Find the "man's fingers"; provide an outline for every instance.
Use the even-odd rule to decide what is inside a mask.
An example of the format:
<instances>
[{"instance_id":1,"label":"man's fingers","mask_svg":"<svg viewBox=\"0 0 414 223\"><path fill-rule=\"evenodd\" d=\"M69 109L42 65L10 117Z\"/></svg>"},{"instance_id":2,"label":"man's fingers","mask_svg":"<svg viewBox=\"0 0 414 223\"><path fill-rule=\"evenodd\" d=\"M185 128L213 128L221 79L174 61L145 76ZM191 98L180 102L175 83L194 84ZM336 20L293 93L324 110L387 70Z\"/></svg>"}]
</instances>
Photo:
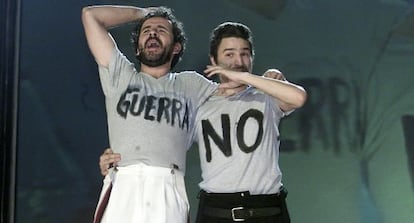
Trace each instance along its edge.
<instances>
[{"instance_id":1,"label":"man's fingers","mask_svg":"<svg viewBox=\"0 0 414 223\"><path fill-rule=\"evenodd\" d=\"M108 148L104 150L104 154L113 154L113 153L112 149Z\"/></svg>"},{"instance_id":2,"label":"man's fingers","mask_svg":"<svg viewBox=\"0 0 414 223\"><path fill-rule=\"evenodd\" d=\"M269 69L262 75L265 77L274 79L279 80L286 81L286 79L283 74L283 73L276 69Z\"/></svg>"},{"instance_id":3,"label":"man's fingers","mask_svg":"<svg viewBox=\"0 0 414 223\"><path fill-rule=\"evenodd\" d=\"M120 155L118 154L103 154L105 155L101 155L100 160L100 164L105 165L110 165L108 164L114 163L120 161Z\"/></svg>"},{"instance_id":4,"label":"man's fingers","mask_svg":"<svg viewBox=\"0 0 414 223\"><path fill-rule=\"evenodd\" d=\"M104 176L106 176L108 173L109 172L107 168L103 169L101 169L101 174Z\"/></svg>"}]
</instances>

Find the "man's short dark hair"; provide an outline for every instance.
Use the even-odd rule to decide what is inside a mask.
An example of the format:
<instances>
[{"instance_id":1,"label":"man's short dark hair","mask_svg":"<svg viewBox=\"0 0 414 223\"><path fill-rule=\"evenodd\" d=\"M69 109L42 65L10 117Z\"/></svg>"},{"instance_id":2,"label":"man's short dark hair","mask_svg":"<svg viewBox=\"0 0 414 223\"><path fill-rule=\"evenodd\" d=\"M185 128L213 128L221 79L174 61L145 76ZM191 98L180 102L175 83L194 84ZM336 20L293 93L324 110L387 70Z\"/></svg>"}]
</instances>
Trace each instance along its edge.
<instances>
[{"instance_id":1,"label":"man's short dark hair","mask_svg":"<svg viewBox=\"0 0 414 223\"><path fill-rule=\"evenodd\" d=\"M211 32L210 39L210 56L213 56L214 59L217 63L217 54L218 48L223 38L227 38L232 37L241 38L245 40L249 43L250 51L251 55L254 56L253 39L251 30L245 25L241 23L233 22L226 22L219 25Z\"/></svg>"}]
</instances>

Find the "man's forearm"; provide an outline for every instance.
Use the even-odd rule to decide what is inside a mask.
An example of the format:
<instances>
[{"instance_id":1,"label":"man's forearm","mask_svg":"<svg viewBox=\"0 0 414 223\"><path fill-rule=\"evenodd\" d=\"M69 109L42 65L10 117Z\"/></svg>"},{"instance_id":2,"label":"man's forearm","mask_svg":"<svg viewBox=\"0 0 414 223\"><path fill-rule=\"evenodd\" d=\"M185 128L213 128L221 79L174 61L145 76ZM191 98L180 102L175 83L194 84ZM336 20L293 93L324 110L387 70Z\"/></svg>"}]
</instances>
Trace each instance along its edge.
<instances>
[{"instance_id":1,"label":"man's forearm","mask_svg":"<svg viewBox=\"0 0 414 223\"><path fill-rule=\"evenodd\" d=\"M294 109L302 106L306 100L306 91L302 87L286 81L276 80L252 74L246 73L244 75L240 76L242 80L241 81L258 89L276 98L285 104L286 109Z\"/></svg>"},{"instance_id":2,"label":"man's forearm","mask_svg":"<svg viewBox=\"0 0 414 223\"><path fill-rule=\"evenodd\" d=\"M100 6L91 6L84 8L84 13L89 14L99 23L107 29L108 29L124 24L135 21L139 19L144 17L149 10L145 8L136 7L132 6L126 6L104 5Z\"/></svg>"}]
</instances>

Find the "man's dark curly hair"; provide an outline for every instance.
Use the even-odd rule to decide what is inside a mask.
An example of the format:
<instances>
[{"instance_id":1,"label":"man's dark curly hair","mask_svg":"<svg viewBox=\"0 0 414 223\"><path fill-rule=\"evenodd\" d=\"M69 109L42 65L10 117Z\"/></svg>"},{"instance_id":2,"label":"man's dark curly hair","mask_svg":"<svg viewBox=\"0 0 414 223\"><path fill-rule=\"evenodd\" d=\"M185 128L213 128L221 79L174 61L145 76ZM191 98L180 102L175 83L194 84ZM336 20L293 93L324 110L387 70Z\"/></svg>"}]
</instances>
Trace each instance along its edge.
<instances>
[{"instance_id":1,"label":"man's dark curly hair","mask_svg":"<svg viewBox=\"0 0 414 223\"><path fill-rule=\"evenodd\" d=\"M162 7L157 7L152 9L144 18L140 19L132 32L132 42L134 45L134 52L137 52L138 44L138 40L140 35L140 31L144 22L150 18L157 17L164 18L168 20L172 23L173 33L173 37L174 43L180 43L182 47L180 52L173 57L171 65L171 69L180 61L185 49L186 38L182 22L177 19L173 14L171 9L164 6L160 6Z\"/></svg>"},{"instance_id":2,"label":"man's dark curly hair","mask_svg":"<svg viewBox=\"0 0 414 223\"><path fill-rule=\"evenodd\" d=\"M219 25L211 32L210 39L210 56L213 56L214 59L217 63L217 54L218 48L223 38L235 37L236 38L241 38L247 41L248 41L252 57L254 57L254 54L253 39L251 30L245 25L240 23L234 22L226 22Z\"/></svg>"}]
</instances>

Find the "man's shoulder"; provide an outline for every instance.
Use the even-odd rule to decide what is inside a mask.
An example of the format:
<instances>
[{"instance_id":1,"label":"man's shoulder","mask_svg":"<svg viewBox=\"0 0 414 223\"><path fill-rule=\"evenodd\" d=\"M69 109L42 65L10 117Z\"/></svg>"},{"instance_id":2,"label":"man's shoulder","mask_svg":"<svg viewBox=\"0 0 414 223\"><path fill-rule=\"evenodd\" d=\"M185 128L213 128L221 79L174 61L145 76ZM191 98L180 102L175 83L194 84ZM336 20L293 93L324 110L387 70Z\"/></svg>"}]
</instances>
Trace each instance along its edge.
<instances>
[{"instance_id":1,"label":"man's shoulder","mask_svg":"<svg viewBox=\"0 0 414 223\"><path fill-rule=\"evenodd\" d=\"M196 71L186 70L182 71L171 72L173 73L171 74L177 77L184 78L195 76L196 77L201 76L203 76Z\"/></svg>"},{"instance_id":2,"label":"man's shoulder","mask_svg":"<svg viewBox=\"0 0 414 223\"><path fill-rule=\"evenodd\" d=\"M210 82L212 81L208 79L204 76L196 71L186 70L185 71L173 72L171 74L174 78L179 79L185 80L188 81L203 81Z\"/></svg>"}]
</instances>

